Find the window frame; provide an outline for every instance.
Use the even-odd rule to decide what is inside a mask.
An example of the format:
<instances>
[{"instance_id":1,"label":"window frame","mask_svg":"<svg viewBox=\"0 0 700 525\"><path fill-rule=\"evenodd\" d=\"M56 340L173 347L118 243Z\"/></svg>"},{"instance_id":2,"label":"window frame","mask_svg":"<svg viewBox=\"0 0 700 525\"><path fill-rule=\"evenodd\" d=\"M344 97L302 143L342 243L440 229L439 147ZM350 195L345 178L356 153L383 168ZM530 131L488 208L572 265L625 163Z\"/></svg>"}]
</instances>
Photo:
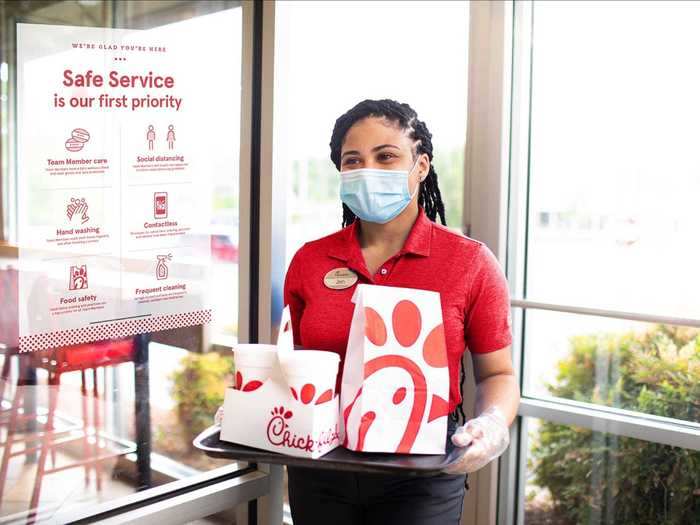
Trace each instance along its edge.
<instances>
[{"instance_id":1,"label":"window frame","mask_svg":"<svg viewBox=\"0 0 700 525\"><path fill-rule=\"evenodd\" d=\"M497 193L503 180L507 180L508 194L506 207L489 209L481 220L494 222L505 237L494 242L497 247L505 246L505 264L512 296L514 366L519 377L521 392L524 386L525 340L527 310L539 310L696 327L700 327L700 320L582 307L575 305L553 304L529 299L527 293L527 236L529 213L531 94L534 23L534 2L506 1L509 7L502 11L494 9L494 16L502 17L501 24L510 28L503 35L504 42L511 35L511 56L502 69L502 83L509 87L501 91L510 107L509 125L498 139L501 145L491 144L489 149L505 151L503 161L507 168L507 173L475 171L472 176L483 179L482 186L487 192ZM511 445L499 459L498 500L498 525L524 524L525 487L522 481L527 468L528 443L526 418L535 418L567 425L574 425L596 431L700 451L700 424L662 417L616 408L523 394L516 419L511 428ZM486 77L485 73L477 69L472 74ZM483 196L484 200L493 200L493 196Z\"/></svg>"}]
</instances>

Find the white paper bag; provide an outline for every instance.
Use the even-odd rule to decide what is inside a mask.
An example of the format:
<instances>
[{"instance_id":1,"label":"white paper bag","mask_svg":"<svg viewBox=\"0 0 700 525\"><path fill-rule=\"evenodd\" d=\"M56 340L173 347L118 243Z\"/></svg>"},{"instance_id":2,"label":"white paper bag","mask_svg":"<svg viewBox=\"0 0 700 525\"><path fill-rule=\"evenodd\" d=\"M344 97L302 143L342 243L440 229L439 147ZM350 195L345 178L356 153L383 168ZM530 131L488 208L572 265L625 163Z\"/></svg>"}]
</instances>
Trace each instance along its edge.
<instances>
[{"instance_id":1,"label":"white paper bag","mask_svg":"<svg viewBox=\"0 0 700 525\"><path fill-rule=\"evenodd\" d=\"M425 454L444 454L447 430L449 379L440 297L438 292L417 289L358 284L352 299L355 304L344 365L341 390L341 419L345 447L356 451Z\"/></svg>"}]
</instances>

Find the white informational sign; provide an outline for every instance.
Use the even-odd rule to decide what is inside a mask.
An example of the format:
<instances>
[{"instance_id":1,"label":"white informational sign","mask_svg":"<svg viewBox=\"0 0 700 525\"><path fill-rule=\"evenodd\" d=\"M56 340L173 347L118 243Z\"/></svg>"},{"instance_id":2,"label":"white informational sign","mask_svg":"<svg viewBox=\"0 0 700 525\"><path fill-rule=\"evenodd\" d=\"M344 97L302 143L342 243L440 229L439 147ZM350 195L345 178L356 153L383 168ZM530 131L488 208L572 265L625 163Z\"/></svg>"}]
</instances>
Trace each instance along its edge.
<instances>
[{"instance_id":1,"label":"white informational sign","mask_svg":"<svg viewBox=\"0 0 700 525\"><path fill-rule=\"evenodd\" d=\"M157 30L146 31L24 24L17 24L18 201L20 262L20 350L27 351L106 339L210 322L212 313L209 298L211 183L212 174L207 123L212 114L202 115L194 101L207 95L202 67L193 66L192 51L187 49L187 35Z\"/></svg>"}]
</instances>

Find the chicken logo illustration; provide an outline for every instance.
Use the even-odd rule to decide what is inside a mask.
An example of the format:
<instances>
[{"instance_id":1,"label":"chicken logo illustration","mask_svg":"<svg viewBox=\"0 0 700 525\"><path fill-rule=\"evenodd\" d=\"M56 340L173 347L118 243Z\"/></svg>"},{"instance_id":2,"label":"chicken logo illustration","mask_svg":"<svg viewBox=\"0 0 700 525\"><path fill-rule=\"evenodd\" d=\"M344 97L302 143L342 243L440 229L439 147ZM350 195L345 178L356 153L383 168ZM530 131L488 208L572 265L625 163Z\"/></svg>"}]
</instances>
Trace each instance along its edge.
<instances>
[{"instance_id":1,"label":"chicken logo illustration","mask_svg":"<svg viewBox=\"0 0 700 525\"><path fill-rule=\"evenodd\" d=\"M290 448L299 449L311 453L315 451L323 450L332 445L338 443L339 437L339 433L336 425L333 426L313 437L308 433L296 434L289 425L290 421L293 416L292 411L286 409L282 406L277 406L270 411L271 417L268 423L266 432L269 443L276 446L288 449Z\"/></svg>"},{"instance_id":2,"label":"chicken logo illustration","mask_svg":"<svg viewBox=\"0 0 700 525\"><path fill-rule=\"evenodd\" d=\"M358 287L353 298L355 307L346 358L341 396L342 418L345 429L344 447L358 451L408 453L443 453L446 439L449 380L446 349L439 294L435 292L363 284Z\"/></svg>"},{"instance_id":3,"label":"chicken logo illustration","mask_svg":"<svg viewBox=\"0 0 700 525\"><path fill-rule=\"evenodd\" d=\"M270 442L274 442L273 437L281 435L289 426L287 420L291 419L293 415L292 411L288 410L285 410L283 406L274 407L272 411L270 412L272 416L267 427L267 435Z\"/></svg>"}]
</instances>

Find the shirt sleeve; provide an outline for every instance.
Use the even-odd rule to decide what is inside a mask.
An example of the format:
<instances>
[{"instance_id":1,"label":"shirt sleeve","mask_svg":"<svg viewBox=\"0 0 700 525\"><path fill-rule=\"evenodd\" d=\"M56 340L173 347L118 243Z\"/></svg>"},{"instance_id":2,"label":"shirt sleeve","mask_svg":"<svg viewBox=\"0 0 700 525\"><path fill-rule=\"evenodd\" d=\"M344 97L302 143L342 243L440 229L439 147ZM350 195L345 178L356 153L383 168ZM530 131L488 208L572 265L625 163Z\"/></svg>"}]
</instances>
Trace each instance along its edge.
<instances>
[{"instance_id":1,"label":"shirt sleeve","mask_svg":"<svg viewBox=\"0 0 700 525\"><path fill-rule=\"evenodd\" d=\"M283 296L285 306L289 305L292 324L294 343L296 345L301 345L300 321L305 304L302 285L300 265L301 263L300 248L293 256L285 277Z\"/></svg>"},{"instance_id":2,"label":"shirt sleeve","mask_svg":"<svg viewBox=\"0 0 700 525\"><path fill-rule=\"evenodd\" d=\"M474 272L467 300L467 310L465 314L465 341L470 353L486 353L508 347L512 342L510 294L508 284L504 273L497 259L488 247L481 244L474 259Z\"/></svg>"}]
</instances>

